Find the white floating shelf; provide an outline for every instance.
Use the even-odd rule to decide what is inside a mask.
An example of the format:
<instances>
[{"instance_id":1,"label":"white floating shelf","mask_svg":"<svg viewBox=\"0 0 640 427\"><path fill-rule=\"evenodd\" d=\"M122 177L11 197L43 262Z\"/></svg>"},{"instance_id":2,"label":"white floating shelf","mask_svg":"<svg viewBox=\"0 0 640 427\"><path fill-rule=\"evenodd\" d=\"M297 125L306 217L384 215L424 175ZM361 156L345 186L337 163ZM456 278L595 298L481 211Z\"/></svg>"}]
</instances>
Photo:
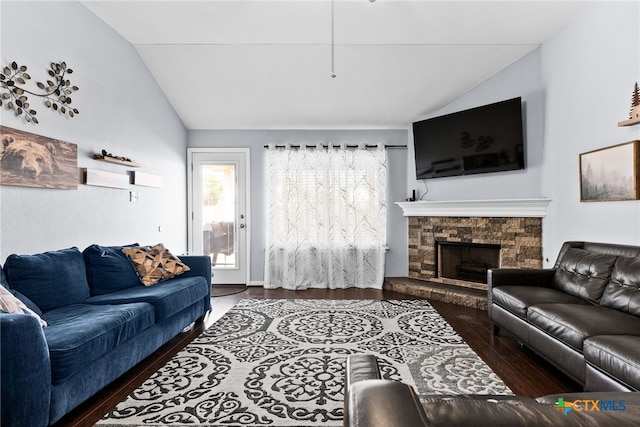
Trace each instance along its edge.
<instances>
[{"instance_id":1,"label":"white floating shelf","mask_svg":"<svg viewBox=\"0 0 640 427\"><path fill-rule=\"evenodd\" d=\"M130 171L132 184L140 186L154 187L159 188L163 187L163 177L161 176L141 172L137 171Z\"/></svg>"},{"instance_id":2,"label":"white floating shelf","mask_svg":"<svg viewBox=\"0 0 640 427\"><path fill-rule=\"evenodd\" d=\"M82 168L82 182L87 185L94 186L106 187L124 189L129 189L129 176L125 174L121 174L87 168Z\"/></svg>"},{"instance_id":3,"label":"white floating shelf","mask_svg":"<svg viewBox=\"0 0 640 427\"><path fill-rule=\"evenodd\" d=\"M552 199L540 198L534 199L509 199L475 200L431 201L399 202L395 203L402 208L404 216L445 217L545 217L547 213L547 208Z\"/></svg>"}]
</instances>

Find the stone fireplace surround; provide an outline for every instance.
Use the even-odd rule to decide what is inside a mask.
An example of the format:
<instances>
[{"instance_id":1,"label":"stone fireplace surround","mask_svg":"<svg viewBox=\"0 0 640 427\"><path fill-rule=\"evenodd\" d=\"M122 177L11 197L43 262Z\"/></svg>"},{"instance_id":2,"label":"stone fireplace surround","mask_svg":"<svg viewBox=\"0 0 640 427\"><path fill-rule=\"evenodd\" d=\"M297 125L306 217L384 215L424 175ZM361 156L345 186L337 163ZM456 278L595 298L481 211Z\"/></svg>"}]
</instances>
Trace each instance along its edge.
<instances>
[{"instance_id":1,"label":"stone fireplace surround","mask_svg":"<svg viewBox=\"0 0 640 427\"><path fill-rule=\"evenodd\" d=\"M486 289L486 285L451 279L437 278L436 249L436 241L458 242L500 245L500 267L525 268L540 268L542 264L541 233L542 229L541 218L530 218L522 217L512 218L456 217L410 217L409 222L409 277L419 279L453 283L457 285L482 288Z\"/></svg>"},{"instance_id":2,"label":"stone fireplace surround","mask_svg":"<svg viewBox=\"0 0 640 427\"><path fill-rule=\"evenodd\" d=\"M420 202L409 202L397 203L403 210L404 215L409 217L409 278L486 290L486 284L437 277L436 253L437 249L436 241L475 243L500 245L500 267L509 268L542 268L542 219L546 214L549 199L516 199L514 200L495 200Z\"/></svg>"}]
</instances>

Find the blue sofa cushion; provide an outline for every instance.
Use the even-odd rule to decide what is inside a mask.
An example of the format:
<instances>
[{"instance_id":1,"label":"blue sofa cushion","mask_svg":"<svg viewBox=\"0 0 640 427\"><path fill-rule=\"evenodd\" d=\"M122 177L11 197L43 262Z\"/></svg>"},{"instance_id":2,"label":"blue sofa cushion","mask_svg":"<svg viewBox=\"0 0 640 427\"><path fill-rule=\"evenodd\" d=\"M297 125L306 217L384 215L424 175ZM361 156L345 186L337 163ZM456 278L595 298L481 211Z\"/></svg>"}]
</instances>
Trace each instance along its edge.
<instances>
[{"instance_id":1,"label":"blue sofa cushion","mask_svg":"<svg viewBox=\"0 0 640 427\"><path fill-rule=\"evenodd\" d=\"M82 302L90 296L86 275L85 263L82 255L76 247L32 255L10 255L5 262L4 269L10 287L24 295L32 301L44 312L61 307Z\"/></svg>"},{"instance_id":2,"label":"blue sofa cushion","mask_svg":"<svg viewBox=\"0 0 640 427\"><path fill-rule=\"evenodd\" d=\"M108 294L91 297L85 301L88 304L120 304L140 301L149 303L154 306L157 321L161 321L170 317L195 303L204 299L209 295L206 280L202 277L179 277L158 283L149 287L140 286L126 289Z\"/></svg>"},{"instance_id":3,"label":"blue sofa cushion","mask_svg":"<svg viewBox=\"0 0 640 427\"><path fill-rule=\"evenodd\" d=\"M140 280L136 271L128 257L122 251L123 248L128 247L139 246L135 242L134 244L122 246L102 246L95 244L88 247L83 251L83 254L86 265L87 278L91 293L91 295L99 295L141 285Z\"/></svg>"},{"instance_id":4,"label":"blue sofa cushion","mask_svg":"<svg viewBox=\"0 0 640 427\"><path fill-rule=\"evenodd\" d=\"M74 304L46 312L43 317L48 323L50 327L44 329L45 335L49 349L51 361L52 384L60 383L77 372L90 369L91 362L106 354L122 343L135 336L144 330L154 325L155 321L154 308L148 303L132 303L131 304L111 305Z\"/></svg>"},{"instance_id":5,"label":"blue sofa cushion","mask_svg":"<svg viewBox=\"0 0 640 427\"><path fill-rule=\"evenodd\" d=\"M37 314L38 316L42 316L42 312L39 307L28 298L26 296L15 290L11 290L6 279L3 269L0 266L0 286L11 291L16 298L17 298L23 303L31 310Z\"/></svg>"},{"instance_id":6,"label":"blue sofa cushion","mask_svg":"<svg viewBox=\"0 0 640 427\"><path fill-rule=\"evenodd\" d=\"M31 310L37 314L38 316L42 316L43 314L39 307L28 298L19 292L17 291L12 291L12 292L16 298L17 298Z\"/></svg>"}]
</instances>

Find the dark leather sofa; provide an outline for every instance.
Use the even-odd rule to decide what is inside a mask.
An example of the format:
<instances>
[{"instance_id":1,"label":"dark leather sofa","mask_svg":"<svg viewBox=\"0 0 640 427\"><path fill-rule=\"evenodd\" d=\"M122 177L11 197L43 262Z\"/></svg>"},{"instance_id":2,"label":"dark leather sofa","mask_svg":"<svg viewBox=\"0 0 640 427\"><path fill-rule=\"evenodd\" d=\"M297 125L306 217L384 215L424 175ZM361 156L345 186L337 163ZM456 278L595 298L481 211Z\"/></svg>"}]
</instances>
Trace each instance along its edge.
<instances>
[{"instance_id":1,"label":"dark leather sofa","mask_svg":"<svg viewBox=\"0 0 640 427\"><path fill-rule=\"evenodd\" d=\"M640 397L639 393L621 392L572 393L561 395L551 395L534 399L518 396L462 395L417 395L412 387L401 382L381 379L375 357L371 355L360 354L348 356L345 376L344 427L450 427L465 426L484 427L565 426L569 427L584 426L637 426L640 418Z\"/></svg>"},{"instance_id":2,"label":"dark leather sofa","mask_svg":"<svg viewBox=\"0 0 640 427\"><path fill-rule=\"evenodd\" d=\"M571 241L564 243L553 268L547 269L493 269L488 272L488 314L494 326L494 334L498 334L502 327L520 342L549 361L583 386L585 391L640 391L640 246Z\"/></svg>"}]
</instances>

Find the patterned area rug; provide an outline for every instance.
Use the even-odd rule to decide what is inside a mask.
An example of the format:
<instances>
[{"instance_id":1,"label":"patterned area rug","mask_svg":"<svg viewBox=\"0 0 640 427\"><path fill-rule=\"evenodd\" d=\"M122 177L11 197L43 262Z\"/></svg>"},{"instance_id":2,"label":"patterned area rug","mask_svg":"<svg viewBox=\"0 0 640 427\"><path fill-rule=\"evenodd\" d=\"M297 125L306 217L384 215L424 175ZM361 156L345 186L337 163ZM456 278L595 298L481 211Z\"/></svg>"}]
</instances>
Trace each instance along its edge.
<instances>
[{"instance_id":1,"label":"patterned area rug","mask_svg":"<svg viewBox=\"0 0 640 427\"><path fill-rule=\"evenodd\" d=\"M180 352L99 422L99 426L341 426L342 422L344 362L349 354L370 353L377 356L384 378L414 384L422 394L512 394L508 388L456 333L426 300L284 300L244 299Z\"/></svg>"}]
</instances>

